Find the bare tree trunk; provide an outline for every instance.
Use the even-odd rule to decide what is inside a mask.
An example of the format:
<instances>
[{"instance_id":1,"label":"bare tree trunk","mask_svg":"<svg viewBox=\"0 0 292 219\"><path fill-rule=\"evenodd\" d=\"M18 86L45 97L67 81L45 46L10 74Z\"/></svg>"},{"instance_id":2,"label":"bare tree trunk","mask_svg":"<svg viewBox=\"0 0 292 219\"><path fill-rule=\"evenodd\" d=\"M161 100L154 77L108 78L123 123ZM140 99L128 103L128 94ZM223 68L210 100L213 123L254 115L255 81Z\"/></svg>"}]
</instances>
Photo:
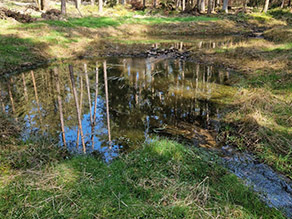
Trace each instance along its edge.
<instances>
[{"instance_id":1,"label":"bare tree trunk","mask_svg":"<svg viewBox=\"0 0 292 219\"><path fill-rule=\"evenodd\" d=\"M146 6L146 0L143 0L143 7L145 10Z\"/></svg>"},{"instance_id":2,"label":"bare tree trunk","mask_svg":"<svg viewBox=\"0 0 292 219\"><path fill-rule=\"evenodd\" d=\"M103 11L103 0L99 0L99 13L102 13Z\"/></svg>"},{"instance_id":3,"label":"bare tree trunk","mask_svg":"<svg viewBox=\"0 0 292 219\"><path fill-rule=\"evenodd\" d=\"M198 10L199 12L200 10L200 2L202 1L198 0L197 0L196 5L196 6Z\"/></svg>"},{"instance_id":4,"label":"bare tree trunk","mask_svg":"<svg viewBox=\"0 0 292 219\"><path fill-rule=\"evenodd\" d=\"M215 0L215 8L219 6L220 4L220 0Z\"/></svg>"},{"instance_id":5,"label":"bare tree trunk","mask_svg":"<svg viewBox=\"0 0 292 219\"><path fill-rule=\"evenodd\" d=\"M92 130L92 134L93 133L94 125L93 126L94 122L92 114L92 109L91 104L92 104L91 100L90 85L88 75L87 68L87 64L84 64L84 67L85 77L87 90L88 102L90 113L90 122ZM92 142L92 147L94 147L94 142ZM93 134L91 137L91 140L93 140Z\"/></svg>"},{"instance_id":6,"label":"bare tree trunk","mask_svg":"<svg viewBox=\"0 0 292 219\"><path fill-rule=\"evenodd\" d=\"M26 103L28 104L29 101L28 96L26 82L24 73L22 73L23 84L24 88L24 95ZM30 127L31 125L31 117L29 112L28 114L29 121Z\"/></svg>"},{"instance_id":7,"label":"bare tree trunk","mask_svg":"<svg viewBox=\"0 0 292 219\"><path fill-rule=\"evenodd\" d=\"M106 102L106 107L107 121L108 133L108 137L110 146L111 148L111 138L110 125L110 121L109 106L108 89L107 72L107 70L106 61L103 62L104 74L104 82L105 86Z\"/></svg>"},{"instance_id":8,"label":"bare tree trunk","mask_svg":"<svg viewBox=\"0 0 292 219\"><path fill-rule=\"evenodd\" d=\"M14 116L16 115L15 112L16 114L15 108L13 96L11 88L12 80L12 78L10 78L10 82L9 80L7 84L8 88L8 92L9 96L11 102L12 112ZM17 118L14 119L17 121Z\"/></svg>"},{"instance_id":9,"label":"bare tree trunk","mask_svg":"<svg viewBox=\"0 0 292 219\"><path fill-rule=\"evenodd\" d=\"M41 0L41 10L45 10L44 11L48 9L48 0Z\"/></svg>"},{"instance_id":10,"label":"bare tree trunk","mask_svg":"<svg viewBox=\"0 0 292 219\"><path fill-rule=\"evenodd\" d=\"M2 108L3 114L5 111L5 106L2 94L1 85L0 87L0 100Z\"/></svg>"},{"instance_id":11,"label":"bare tree trunk","mask_svg":"<svg viewBox=\"0 0 292 219\"><path fill-rule=\"evenodd\" d=\"M285 0L282 0L281 7L283 9L285 4Z\"/></svg>"},{"instance_id":12,"label":"bare tree trunk","mask_svg":"<svg viewBox=\"0 0 292 219\"><path fill-rule=\"evenodd\" d=\"M35 72L31 71L32 80L33 80L34 89L35 97L37 104L39 116L40 123L42 123L42 117L40 107L38 96L37 88L35 78L34 73Z\"/></svg>"},{"instance_id":13,"label":"bare tree trunk","mask_svg":"<svg viewBox=\"0 0 292 219\"><path fill-rule=\"evenodd\" d=\"M156 8L157 4L157 0L153 0L153 7Z\"/></svg>"},{"instance_id":14,"label":"bare tree trunk","mask_svg":"<svg viewBox=\"0 0 292 219\"><path fill-rule=\"evenodd\" d=\"M94 130L96 119L96 111L97 105L98 89L98 63L96 63L96 75L95 88L95 92L94 107L93 119L92 128L92 136L91 134L92 147L94 150Z\"/></svg>"},{"instance_id":15,"label":"bare tree trunk","mask_svg":"<svg viewBox=\"0 0 292 219\"><path fill-rule=\"evenodd\" d=\"M80 10L81 0L75 0L75 6L78 10L79 8Z\"/></svg>"},{"instance_id":16,"label":"bare tree trunk","mask_svg":"<svg viewBox=\"0 0 292 219\"><path fill-rule=\"evenodd\" d=\"M179 9L180 4L180 0L175 0L175 3L176 9Z\"/></svg>"},{"instance_id":17,"label":"bare tree trunk","mask_svg":"<svg viewBox=\"0 0 292 219\"><path fill-rule=\"evenodd\" d=\"M247 0L243 0L243 11L246 12Z\"/></svg>"},{"instance_id":18,"label":"bare tree trunk","mask_svg":"<svg viewBox=\"0 0 292 219\"><path fill-rule=\"evenodd\" d=\"M81 2L81 0L75 0L75 6L77 10L81 17L82 17L82 14L80 10Z\"/></svg>"},{"instance_id":19,"label":"bare tree trunk","mask_svg":"<svg viewBox=\"0 0 292 219\"><path fill-rule=\"evenodd\" d=\"M88 75L87 68L87 64L84 64L84 68L85 76L87 91L88 101L90 112L90 121L92 125L93 121L93 120L91 108L91 100L90 85Z\"/></svg>"},{"instance_id":20,"label":"bare tree trunk","mask_svg":"<svg viewBox=\"0 0 292 219\"><path fill-rule=\"evenodd\" d=\"M203 13L205 12L205 0L201 0L200 7L200 12Z\"/></svg>"},{"instance_id":21,"label":"bare tree trunk","mask_svg":"<svg viewBox=\"0 0 292 219\"><path fill-rule=\"evenodd\" d=\"M268 10L269 4L269 0L265 0L264 9L263 7L263 11L265 14Z\"/></svg>"},{"instance_id":22,"label":"bare tree trunk","mask_svg":"<svg viewBox=\"0 0 292 219\"><path fill-rule=\"evenodd\" d=\"M54 68L54 74L56 82L56 86L58 97L58 99L59 113L61 126L62 136L63 143L65 147L67 147L66 142L65 134L64 121L63 113L62 102L60 87L59 77L58 73L57 68Z\"/></svg>"},{"instance_id":23,"label":"bare tree trunk","mask_svg":"<svg viewBox=\"0 0 292 219\"><path fill-rule=\"evenodd\" d=\"M35 0L35 2L37 6L38 9L41 10L41 0Z\"/></svg>"},{"instance_id":24,"label":"bare tree trunk","mask_svg":"<svg viewBox=\"0 0 292 219\"><path fill-rule=\"evenodd\" d=\"M80 104L79 106L80 110L80 114L82 114L83 97L83 78L81 74L80 79ZM80 129L78 127L77 134L76 148L78 148L79 144Z\"/></svg>"},{"instance_id":25,"label":"bare tree trunk","mask_svg":"<svg viewBox=\"0 0 292 219\"><path fill-rule=\"evenodd\" d=\"M83 148L83 152L86 153L86 149L84 139L83 132L82 128L81 115L78 102L78 98L76 89L75 84L74 74L73 70L73 66L71 65L69 65L69 70L71 83L72 85L73 93L75 100L76 110L77 112L78 126L80 130L82 144Z\"/></svg>"},{"instance_id":26,"label":"bare tree trunk","mask_svg":"<svg viewBox=\"0 0 292 219\"><path fill-rule=\"evenodd\" d=\"M223 0L223 6L222 10L226 13L228 13L228 0Z\"/></svg>"},{"instance_id":27,"label":"bare tree trunk","mask_svg":"<svg viewBox=\"0 0 292 219\"><path fill-rule=\"evenodd\" d=\"M288 3L288 7L291 7L291 0L289 0Z\"/></svg>"},{"instance_id":28,"label":"bare tree trunk","mask_svg":"<svg viewBox=\"0 0 292 219\"><path fill-rule=\"evenodd\" d=\"M186 1L187 0L182 0L182 11L185 11Z\"/></svg>"},{"instance_id":29,"label":"bare tree trunk","mask_svg":"<svg viewBox=\"0 0 292 219\"><path fill-rule=\"evenodd\" d=\"M66 15L66 0L61 0L61 13L62 15Z\"/></svg>"},{"instance_id":30,"label":"bare tree trunk","mask_svg":"<svg viewBox=\"0 0 292 219\"><path fill-rule=\"evenodd\" d=\"M91 6L94 6L95 2L95 0L91 0Z\"/></svg>"},{"instance_id":31,"label":"bare tree trunk","mask_svg":"<svg viewBox=\"0 0 292 219\"><path fill-rule=\"evenodd\" d=\"M208 14L211 14L213 10L213 0L208 0Z\"/></svg>"}]
</instances>

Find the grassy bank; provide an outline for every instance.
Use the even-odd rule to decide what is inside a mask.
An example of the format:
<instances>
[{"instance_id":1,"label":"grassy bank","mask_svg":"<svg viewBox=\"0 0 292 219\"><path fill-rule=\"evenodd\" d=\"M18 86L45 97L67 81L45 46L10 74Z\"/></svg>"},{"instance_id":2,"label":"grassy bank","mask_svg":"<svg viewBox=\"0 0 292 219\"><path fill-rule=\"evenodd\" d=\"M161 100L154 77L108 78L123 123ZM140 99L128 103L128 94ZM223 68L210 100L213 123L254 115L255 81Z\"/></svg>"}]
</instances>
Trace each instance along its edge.
<instances>
[{"instance_id":1,"label":"grassy bank","mask_svg":"<svg viewBox=\"0 0 292 219\"><path fill-rule=\"evenodd\" d=\"M0 69L0 74L31 66L49 59L60 58L71 58L84 53L88 50L96 48L100 46L100 41L110 37L149 36L174 36L215 35L247 34L260 27L271 28L277 26L285 26L286 23L271 16L263 16L259 14L243 15L245 14L233 15L213 15L191 16L174 14L170 16L148 14L145 12L133 11L121 6L110 9L105 9L104 14L98 14L98 8L90 6L81 6L81 12L84 17L80 17L73 5L69 4L67 17L62 20L44 20L40 18L35 22L28 24L22 24L12 20L0 20L1 29L0 42L0 52L1 56ZM25 10L14 4L6 6L20 10ZM51 7L59 8L58 4ZM39 12L35 17L41 16Z\"/></svg>"},{"instance_id":2,"label":"grassy bank","mask_svg":"<svg viewBox=\"0 0 292 219\"><path fill-rule=\"evenodd\" d=\"M283 217L279 212L266 206L246 187L242 185L235 176L227 172L220 164L215 155L211 156L197 149L179 144L170 140L156 139L140 147L135 151L117 158L110 164L105 164L99 156L95 157L91 155L83 156L70 156L66 151L56 147L47 141L41 140L36 142L22 143L15 138L1 139L2 143L6 141L5 146L1 143L0 214L1 218L26 218L37 217L54 218L58 217L71 218L93 217L98 218L115 218L152 217L191 218L198 217L211 218L215 217L244 218L260 218Z\"/></svg>"},{"instance_id":3,"label":"grassy bank","mask_svg":"<svg viewBox=\"0 0 292 219\"><path fill-rule=\"evenodd\" d=\"M242 150L249 150L256 154L263 162L267 163L277 170L292 178L291 172L292 162L291 152L292 138L291 119L292 113L291 108L292 98L291 94L292 88L292 47L290 42L286 38L282 38L281 42L273 42L263 39L253 39L245 42L241 42L228 46L224 46L214 49L210 49L194 53L194 57L198 58L214 64L228 66L240 73L240 77L234 78L232 82L233 86L237 87L237 91L234 95L234 99L225 103L227 111L222 120L225 124L221 134L218 138L226 144L230 144Z\"/></svg>"}]
</instances>

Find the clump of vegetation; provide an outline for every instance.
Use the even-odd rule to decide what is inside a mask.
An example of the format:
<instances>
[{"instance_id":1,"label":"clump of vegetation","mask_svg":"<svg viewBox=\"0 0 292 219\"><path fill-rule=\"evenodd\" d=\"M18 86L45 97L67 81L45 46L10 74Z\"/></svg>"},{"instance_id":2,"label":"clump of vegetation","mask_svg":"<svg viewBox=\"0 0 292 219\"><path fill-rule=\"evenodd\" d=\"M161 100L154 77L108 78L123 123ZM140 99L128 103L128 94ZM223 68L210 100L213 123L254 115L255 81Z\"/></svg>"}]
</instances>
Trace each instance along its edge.
<instances>
[{"instance_id":1,"label":"clump of vegetation","mask_svg":"<svg viewBox=\"0 0 292 219\"><path fill-rule=\"evenodd\" d=\"M36 216L43 217L86 217L90 215L98 217L219 217L245 218L250 217L283 217L277 210L268 208L246 187L241 184L236 177L218 165L218 161L215 155L211 157L200 150L182 145L172 141L161 139L155 139L129 154L125 154L108 164L92 156L75 156L69 159L52 161L44 165L34 165L35 168L28 166L22 168L15 177L11 172L6 173L6 177L1 177L0 200L1 217L6 217L12 214L19 217L32 217Z\"/></svg>"},{"instance_id":2,"label":"clump of vegetation","mask_svg":"<svg viewBox=\"0 0 292 219\"><path fill-rule=\"evenodd\" d=\"M14 120L1 113L0 114L0 159L1 163L0 168L0 172L6 173L9 169L19 170L34 169L38 169L46 165L46 164L61 160L69 156L68 152L52 143L47 139L43 137L38 138L30 141L28 140L24 143L20 138L21 129L19 124Z\"/></svg>"},{"instance_id":3,"label":"clump of vegetation","mask_svg":"<svg viewBox=\"0 0 292 219\"><path fill-rule=\"evenodd\" d=\"M291 26L279 26L281 27L276 27L269 30L265 31L264 35L269 39L275 42L281 43L285 42L287 43L291 43L292 41L292 30Z\"/></svg>"}]
</instances>

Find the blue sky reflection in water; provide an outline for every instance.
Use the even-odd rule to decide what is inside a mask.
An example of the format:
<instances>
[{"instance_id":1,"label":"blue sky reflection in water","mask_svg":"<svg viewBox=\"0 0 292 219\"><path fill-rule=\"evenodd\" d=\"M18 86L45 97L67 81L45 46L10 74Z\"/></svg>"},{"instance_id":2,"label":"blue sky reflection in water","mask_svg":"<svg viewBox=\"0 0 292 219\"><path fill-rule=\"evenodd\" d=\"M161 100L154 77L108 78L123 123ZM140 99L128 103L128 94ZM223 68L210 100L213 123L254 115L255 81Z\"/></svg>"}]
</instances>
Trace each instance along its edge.
<instances>
[{"instance_id":1,"label":"blue sky reflection in water","mask_svg":"<svg viewBox=\"0 0 292 219\"><path fill-rule=\"evenodd\" d=\"M107 70L109 110L111 141L109 142L106 107L103 64L102 59L79 61L72 63L74 72L75 82L81 114L82 127L87 151L98 150L105 154L107 161L118 155L119 151L134 149L135 145L140 145L149 134L156 133L167 135L184 135L191 140L194 126L199 126L206 129L210 128L212 121L220 116L217 105L211 99L219 99L228 95L233 92L232 87L228 86L230 74L227 70L217 68L213 66L202 65L194 62L186 62L179 60L143 58L109 58L107 62ZM58 140L62 146L62 135L60 117L60 109L58 101L58 93L56 89L56 78L53 72L54 67L58 72L66 145L73 151L82 152L81 137L79 139L79 144L76 144L78 127L77 112L69 76L68 63L61 64L39 69L14 76L7 80L11 82L9 87L5 81L1 82L1 96L6 108L6 112L12 114L20 120L25 122L26 130L24 135L29 136L33 133L38 134L42 133ZM93 131L90 115L94 116L94 104L96 88L96 62L98 67L98 92L96 108L96 118ZM91 104L88 100L86 78L84 72L84 63L87 64L90 90ZM93 148L91 136L93 132L94 142ZM35 84L31 78L35 76ZM83 92L81 101L81 87Z\"/></svg>"}]
</instances>

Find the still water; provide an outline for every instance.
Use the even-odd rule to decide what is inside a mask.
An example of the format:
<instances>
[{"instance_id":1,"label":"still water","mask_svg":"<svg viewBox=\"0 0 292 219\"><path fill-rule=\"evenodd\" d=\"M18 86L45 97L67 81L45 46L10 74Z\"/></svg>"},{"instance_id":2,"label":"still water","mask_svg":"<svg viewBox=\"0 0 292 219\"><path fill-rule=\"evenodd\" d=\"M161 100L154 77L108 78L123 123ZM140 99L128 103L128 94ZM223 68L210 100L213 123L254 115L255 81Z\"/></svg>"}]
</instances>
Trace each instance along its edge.
<instances>
[{"instance_id":1,"label":"still water","mask_svg":"<svg viewBox=\"0 0 292 219\"><path fill-rule=\"evenodd\" d=\"M107 162L123 152L133 150L144 142L150 139L152 135L177 136L187 139L195 145L208 148L216 147L216 132L220 124L220 115L226 107L224 99L233 97L238 90L230 85L231 81L239 75L229 71L229 70L179 59L170 59L166 57L154 58L116 58L81 60L56 63L46 68L42 68L1 79L0 84L0 110L12 116L19 122L24 125L23 138L26 139L42 135L52 138L62 147L67 147L70 151L80 153L101 152ZM292 185L291 181L277 173L265 164L258 163L252 155L235 152L222 157L229 170L244 180L245 184L252 187L267 204L282 210L288 217L292 217ZM198 48L207 48L219 45L212 43L199 43ZM180 43L174 46L182 49L189 45Z\"/></svg>"},{"instance_id":2,"label":"still water","mask_svg":"<svg viewBox=\"0 0 292 219\"><path fill-rule=\"evenodd\" d=\"M110 58L59 64L45 68L27 72L6 79L1 81L1 106L3 111L12 115L26 125L23 134L23 138L28 138L33 134L44 134L58 140L61 145L66 146L71 150L89 152L93 150L98 150L106 154L107 159L117 156L119 152L133 149L134 145L143 143L151 134L160 132L172 134L182 129L193 129L193 124L206 129L211 127L212 120L218 118L220 114L216 104L212 103L209 99L218 97L218 92L231 92L228 83L231 73L226 70L200 64L178 60L146 58ZM70 77L69 64L72 71L73 77Z\"/></svg>"}]
</instances>

